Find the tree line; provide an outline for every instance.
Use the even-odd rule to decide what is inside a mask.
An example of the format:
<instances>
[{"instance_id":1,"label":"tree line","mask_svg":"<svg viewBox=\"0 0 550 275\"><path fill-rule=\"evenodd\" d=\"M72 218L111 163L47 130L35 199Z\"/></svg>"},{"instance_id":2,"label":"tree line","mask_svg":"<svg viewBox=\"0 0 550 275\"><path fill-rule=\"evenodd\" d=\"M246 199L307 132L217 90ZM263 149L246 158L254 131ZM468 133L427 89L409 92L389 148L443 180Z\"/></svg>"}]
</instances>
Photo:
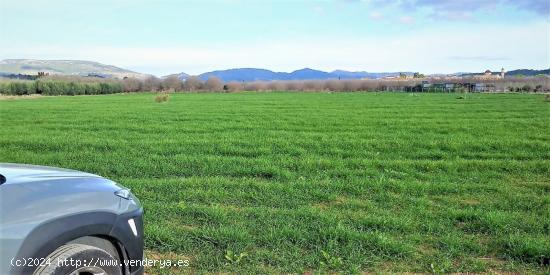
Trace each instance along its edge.
<instances>
[{"instance_id":1,"label":"tree line","mask_svg":"<svg viewBox=\"0 0 550 275\"><path fill-rule=\"evenodd\" d=\"M546 76L516 78L512 77L503 79L483 80L468 78L452 78L430 79L417 78L407 79L403 78L389 79L306 80L284 81L224 82L216 77L211 77L205 81L195 76L188 77L185 81L173 76L161 79L156 77L150 77L143 79L130 78L120 79L113 79L71 76L45 76L32 80L0 79L0 94L13 95L39 94L46 95L91 95L121 93L149 91L156 92L227 92L250 91L331 91L336 92L349 91L424 91L422 86L428 83L448 83L457 84L452 91L462 91L472 83L485 83L492 91L513 92L550 92L550 77Z\"/></svg>"}]
</instances>

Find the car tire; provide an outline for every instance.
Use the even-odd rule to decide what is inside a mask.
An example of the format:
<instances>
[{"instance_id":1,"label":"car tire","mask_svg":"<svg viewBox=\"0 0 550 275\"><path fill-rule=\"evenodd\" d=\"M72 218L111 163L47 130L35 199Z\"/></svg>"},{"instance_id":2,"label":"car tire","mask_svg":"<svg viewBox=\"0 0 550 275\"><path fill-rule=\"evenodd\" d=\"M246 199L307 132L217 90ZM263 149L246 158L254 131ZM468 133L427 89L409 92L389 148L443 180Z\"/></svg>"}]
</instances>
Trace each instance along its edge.
<instances>
[{"instance_id":1,"label":"car tire","mask_svg":"<svg viewBox=\"0 0 550 275\"><path fill-rule=\"evenodd\" d=\"M33 274L38 275L55 275L59 274L82 275L97 275L101 274L110 275L122 275L120 263L117 259L118 257L110 254L106 251L98 247L82 244L66 244L57 249L49 255L43 265L36 269ZM75 264L78 262L82 263L79 265ZM66 263L61 265L58 263Z\"/></svg>"}]
</instances>

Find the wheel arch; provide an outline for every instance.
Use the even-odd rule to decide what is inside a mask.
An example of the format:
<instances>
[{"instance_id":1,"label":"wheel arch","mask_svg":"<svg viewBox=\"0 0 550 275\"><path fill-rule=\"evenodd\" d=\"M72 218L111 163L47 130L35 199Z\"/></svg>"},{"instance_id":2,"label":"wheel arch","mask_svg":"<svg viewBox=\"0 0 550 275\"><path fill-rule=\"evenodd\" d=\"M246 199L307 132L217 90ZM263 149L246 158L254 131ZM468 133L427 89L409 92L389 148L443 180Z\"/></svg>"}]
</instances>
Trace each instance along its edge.
<instances>
[{"instance_id":1,"label":"wheel arch","mask_svg":"<svg viewBox=\"0 0 550 275\"><path fill-rule=\"evenodd\" d=\"M58 218L39 225L30 232L23 241L17 254L17 259L27 259L25 258L40 259L45 258L59 247L76 239L88 236L105 237L111 242L117 238L110 236L113 225L117 219L117 215L110 212L96 211L76 214ZM11 273L16 274L32 274L37 266L22 266L14 268ZM116 248L120 242L116 241Z\"/></svg>"}]
</instances>

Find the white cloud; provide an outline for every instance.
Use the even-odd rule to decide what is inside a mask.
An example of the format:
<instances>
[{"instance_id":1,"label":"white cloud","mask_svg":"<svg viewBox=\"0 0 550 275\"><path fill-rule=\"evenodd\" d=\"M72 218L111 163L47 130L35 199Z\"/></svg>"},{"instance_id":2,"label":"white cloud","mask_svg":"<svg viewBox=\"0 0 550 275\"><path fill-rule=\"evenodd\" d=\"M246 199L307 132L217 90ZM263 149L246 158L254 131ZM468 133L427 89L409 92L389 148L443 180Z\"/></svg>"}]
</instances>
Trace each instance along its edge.
<instances>
[{"instance_id":1,"label":"white cloud","mask_svg":"<svg viewBox=\"0 0 550 275\"><path fill-rule=\"evenodd\" d=\"M431 10L432 14L436 19L469 20L472 18L472 13L479 11L492 11L498 8L511 8L517 10L522 10L527 11L535 15L547 18L550 14L550 1L546 0L458 0L401 0L397 1L379 0L363 0L359 2L365 2L373 6L380 7L400 8L402 10L409 12L415 12L423 8Z\"/></svg>"},{"instance_id":2,"label":"white cloud","mask_svg":"<svg viewBox=\"0 0 550 275\"><path fill-rule=\"evenodd\" d=\"M407 16L403 16L401 17L400 17L399 21L404 24L413 24L415 23L415 19L413 17Z\"/></svg>"},{"instance_id":3,"label":"white cloud","mask_svg":"<svg viewBox=\"0 0 550 275\"><path fill-rule=\"evenodd\" d=\"M384 15L381 13L377 11L374 11L369 14L369 18L370 18L374 20L380 20L384 18Z\"/></svg>"}]
</instances>

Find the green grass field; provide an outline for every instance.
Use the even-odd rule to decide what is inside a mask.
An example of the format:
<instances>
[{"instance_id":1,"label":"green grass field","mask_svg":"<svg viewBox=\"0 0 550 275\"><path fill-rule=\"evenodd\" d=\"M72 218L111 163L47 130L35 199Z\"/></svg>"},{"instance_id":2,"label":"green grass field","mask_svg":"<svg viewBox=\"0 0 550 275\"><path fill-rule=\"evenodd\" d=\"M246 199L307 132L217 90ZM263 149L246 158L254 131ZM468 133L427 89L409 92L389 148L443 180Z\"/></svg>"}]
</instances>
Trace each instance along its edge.
<instances>
[{"instance_id":1,"label":"green grass field","mask_svg":"<svg viewBox=\"0 0 550 275\"><path fill-rule=\"evenodd\" d=\"M173 94L167 103L155 103L154 94L60 97L0 100L0 162L14 162L66 167L100 174L130 187L144 204L146 248L150 257L190 259L191 267L181 269L149 269L152 273L187 272L289 273L316 272L454 272L529 271L535 273L549 272L550 241L550 104L540 95L496 94L314 93L240 93L236 94Z\"/></svg>"}]
</instances>

